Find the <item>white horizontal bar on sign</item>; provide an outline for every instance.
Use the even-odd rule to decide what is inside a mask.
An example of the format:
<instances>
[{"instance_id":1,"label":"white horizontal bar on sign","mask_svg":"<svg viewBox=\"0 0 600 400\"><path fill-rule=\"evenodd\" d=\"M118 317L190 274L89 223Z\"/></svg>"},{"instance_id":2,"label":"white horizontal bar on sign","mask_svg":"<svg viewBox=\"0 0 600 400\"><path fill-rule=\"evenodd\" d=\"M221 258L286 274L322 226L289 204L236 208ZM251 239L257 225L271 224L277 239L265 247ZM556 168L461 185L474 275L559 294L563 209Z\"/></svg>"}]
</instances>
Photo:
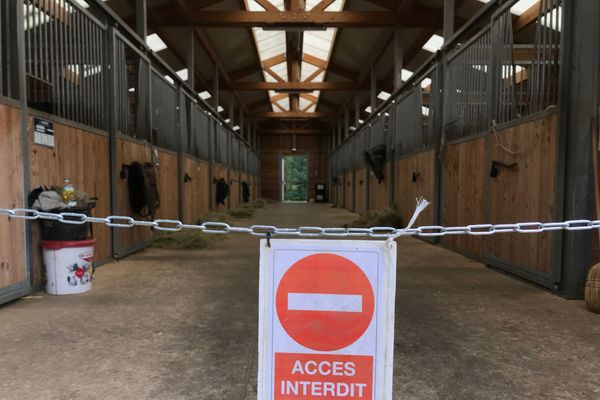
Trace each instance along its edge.
<instances>
[{"instance_id":1,"label":"white horizontal bar on sign","mask_svg":"<svg viewBox=\"0 0 600 400\"><path fill-rule=\"evenodd\" d=\"M288 309L294 311L312 311L335 312L362 312L362 295L331 294L311 293L288 293Z\"/></svg>"}]
</instances>

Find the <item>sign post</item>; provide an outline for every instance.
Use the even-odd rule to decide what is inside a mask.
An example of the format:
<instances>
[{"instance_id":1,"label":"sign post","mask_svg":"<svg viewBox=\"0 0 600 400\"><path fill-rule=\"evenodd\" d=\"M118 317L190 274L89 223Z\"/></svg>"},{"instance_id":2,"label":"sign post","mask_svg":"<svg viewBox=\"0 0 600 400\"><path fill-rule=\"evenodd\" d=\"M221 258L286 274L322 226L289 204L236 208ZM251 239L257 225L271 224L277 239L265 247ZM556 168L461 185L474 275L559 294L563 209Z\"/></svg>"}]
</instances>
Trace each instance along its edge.
<instances>
[{"instance_id":1,"label":"sign post","mask_svg":"<svg viewBox=\"0 0 600 400\"><path fill-rule=\"evenodd\" d=\"M279 240L261 240L259 310L259 355L258 400L346 399L392 400L393 335L396 263L396 242L390 241Z\"/></svg>"}]
</instances>

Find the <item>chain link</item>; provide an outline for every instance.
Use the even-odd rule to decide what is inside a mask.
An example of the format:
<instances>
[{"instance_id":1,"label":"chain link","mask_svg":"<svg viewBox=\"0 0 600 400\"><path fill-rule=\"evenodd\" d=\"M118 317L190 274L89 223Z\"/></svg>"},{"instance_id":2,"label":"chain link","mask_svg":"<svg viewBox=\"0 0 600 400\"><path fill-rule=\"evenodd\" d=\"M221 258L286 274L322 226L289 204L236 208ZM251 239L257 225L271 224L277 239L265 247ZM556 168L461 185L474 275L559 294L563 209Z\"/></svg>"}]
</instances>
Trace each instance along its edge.
<instances>
[{"instance_id":1,"label":"chain link","mask_svg":"<svg viewBox=\"0 0 600 400\"><path fill-rule=\"evenodd\" d=\"M37 210L21 208L7 209L0 208L0 216L6 216L11 219L34 220L52 220L67 224L83 224L88 223L101 224L115 228L150 227L159 231L175 232L186 229L197 230L207 234L216 234L239 233L263 237L287 236L308 237L356 237L389 238L402 236L441 237L449 235L455 235L486 236L501 233L519 233L530 234L562 230L571 231L579 231L600 229L600 220L588 220L582 219L548 223L536 222L523 222L511 224L474 224L465 226L447 227L435 225L406 229L387 227L355 228L338 228L310 226L303 226L296 228L279 228L269 225L253 225L249 227L235 227L223 222L205 222L199 225L185 224L178 220L172 219L157 219L153 221L137 220L131 217L113 215L102 218L88 216L84 214L67 212L55 213L42 212Z\"/></svg>"}]
</instances>

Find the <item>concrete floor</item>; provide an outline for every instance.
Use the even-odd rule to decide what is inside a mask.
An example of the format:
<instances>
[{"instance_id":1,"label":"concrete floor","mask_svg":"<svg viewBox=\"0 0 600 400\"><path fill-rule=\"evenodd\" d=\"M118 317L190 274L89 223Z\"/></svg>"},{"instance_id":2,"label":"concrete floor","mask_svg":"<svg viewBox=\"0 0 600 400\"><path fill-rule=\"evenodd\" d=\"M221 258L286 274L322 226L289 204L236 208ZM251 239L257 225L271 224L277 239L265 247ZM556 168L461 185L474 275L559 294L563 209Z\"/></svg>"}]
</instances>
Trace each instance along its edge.
<instances>
[{"instance_id":1,"label":"concrete floor","mask_svg":"<svg viewBox=\"0 0 600 400\"><path fill-rule=\"evenodd\" d=\"M256 397L258 239L233 234L216 249L204 251L174 251L150 249L129 258L103 266L97 272L93 290L87 294L63 297L41 294L0 307L0 399L252 399ZM600 315L589 314L581 301L567 301L439 247L413 239L402 239L399 246L394 379L394 399L600 399ZM271 205L242 224L257 222L281 226L316 225L339 226L354 219L354 214L322 205Z\"/></svg>"}]
</instances>

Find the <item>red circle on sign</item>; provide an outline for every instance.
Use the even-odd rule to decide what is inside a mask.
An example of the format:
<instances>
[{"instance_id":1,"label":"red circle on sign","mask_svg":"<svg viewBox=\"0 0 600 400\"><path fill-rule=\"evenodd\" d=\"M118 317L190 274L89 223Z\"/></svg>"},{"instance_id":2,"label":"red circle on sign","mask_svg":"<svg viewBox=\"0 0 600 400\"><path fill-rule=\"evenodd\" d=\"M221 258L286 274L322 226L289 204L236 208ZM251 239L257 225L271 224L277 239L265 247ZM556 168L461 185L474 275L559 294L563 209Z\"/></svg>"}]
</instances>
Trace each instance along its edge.
<instances>
[{"instance_id":1,"label":"red circle on sign","mask_svg":"<svg viewBox=\"0 0 600 400\"><path fill-rule=\"evenodd\" d=\"M351 345L363 335L371 323L374 309L374 296L372 287L367 276L355 263L344 257L332 254L314 254L301 259L291 266L281 279L276 293L276 309L281 324L290 337L303 346L318 351L335 351Z\"/></svg>"}]
</instances>

